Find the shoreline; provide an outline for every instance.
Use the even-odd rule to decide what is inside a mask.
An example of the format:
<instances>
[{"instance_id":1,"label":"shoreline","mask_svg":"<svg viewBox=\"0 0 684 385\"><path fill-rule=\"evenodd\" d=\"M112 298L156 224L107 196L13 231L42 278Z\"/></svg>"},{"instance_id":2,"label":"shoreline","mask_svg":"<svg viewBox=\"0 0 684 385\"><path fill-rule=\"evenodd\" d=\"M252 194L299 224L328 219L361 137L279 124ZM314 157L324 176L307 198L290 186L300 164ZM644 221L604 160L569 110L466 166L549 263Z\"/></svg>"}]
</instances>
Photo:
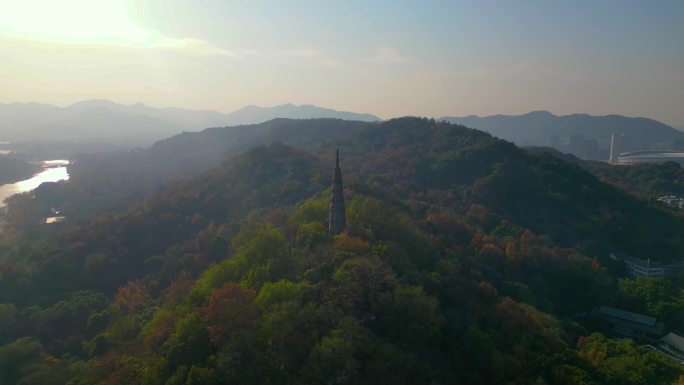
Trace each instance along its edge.
<instances>
[{"instance_id":1,"label":"shoreline","mask_svg":"<svg viewBox=\"0 0 684 385\"><path fill-rule=\"evenodd\" d=\"M0 208L6 207L5 200L16 194L22 193L34 190L43 183L50 182L56 182L69 179L68 168L71 160L59 159L57 160L43 160L34 162L37 168L30 177L13 182L0 184Z\"/></svg>"}]
</instances>

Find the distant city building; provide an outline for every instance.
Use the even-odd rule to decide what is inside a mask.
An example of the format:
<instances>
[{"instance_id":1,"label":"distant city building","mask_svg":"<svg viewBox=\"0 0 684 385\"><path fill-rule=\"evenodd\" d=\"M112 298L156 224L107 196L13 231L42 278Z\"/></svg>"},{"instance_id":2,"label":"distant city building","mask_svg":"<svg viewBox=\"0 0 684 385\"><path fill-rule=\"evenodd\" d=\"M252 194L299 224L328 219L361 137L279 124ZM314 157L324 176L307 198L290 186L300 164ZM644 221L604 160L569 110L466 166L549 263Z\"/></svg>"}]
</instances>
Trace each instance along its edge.
<instances>
[{"instance_id":1,"label":"distant city building","mask_svg":"<svg viewBox=\"0 0 684 385\"><path fill-rule=\"evenodd\" d=\"M613 133L611 136L610 147L609 164L616 164L618 156L622 147L622 140L624 136L623 134L619 134Z\"/></svg>"},{"instance_id":2,"label":"distant city building","mask_svg":"<svg viewBox=\"0 0 684 385\"><path fill-rule=\"evenodd\" d=\"M665 266L660 262L651 262L650 259L644 260L637 258L632 257L628 257L624 259L624 261L626 266L627 272L630 277L635 278L642 276L649 277L665 277Z\"/></svg>"},{"instance_id":3,"label":"distant city building","mask_svg":"<svg viewBox=\"0 0 684 385\"><path fill-rule=\"evenodd\" d=\"M684 199L683 197L673 196L662 196L657 199L657 201L674 208L683 209L684 207Z\"/></svg>"},{"instance_id":4,"label":"distant city building","mask_svg":"<svg viewBox=\"0 0 684 385\"><path fill-rule=\"evenodd\" d=\"M654 336L659 337L663 334L664 328L664 324L660 322L654 317L631 312L606 306L601 306L593 309L592 314L596 317L610 325L610 332L613 334L626 337L641 336L653 337Z\"/></svg>"},{"instance_id":5,"label":"distant city building","mask_svg":"<svg viewBox=\"0 0 684 385\"><path fill-rule=\"evenodd\" d=\"M676 151L662 151L647 150L643 151L637 151L622 153L617 158L616 164L622 165L626 165L642 163L664 163L670 161L684 165L684 152Z\"/></svg>"},{"instance_id":6,"label":"distant city building","mask_svg":"<svg viewBox=\"0 0 684 385\"><path fill-rule=\"evenodd\" d=\"M684 338L674 333L669 333L661 339L660 347L667 352L679 358L680 359L684 360Z\"/></svg>"},{"instance_id":7,"label":"distant city building","mask_svg":"<svg viewBox=\"0 0 684 385\"><path fill-rule=\"evenodd\" d=\"M631 278L646 277L671 277L679 272L684 267L684 263L674 264L665 264L661 262L648 259L645 260L622 253L612 253L611 257L617 260L621 260L625 263L626 275Z\"/></svg>"},{"instance_id":8,"label":"distant city building","mask_svg":"<svg viewBox=\"0 0 684 385\"><path fill-rule=\"evenodd\" d=\"M330 200L329 223L329 236L333 236L341 233L346 228L346 219L342 177L341 170L339 166L339 149L336 152L336 166L333 179L331 200Z\"/></svg>"}]
</instances>

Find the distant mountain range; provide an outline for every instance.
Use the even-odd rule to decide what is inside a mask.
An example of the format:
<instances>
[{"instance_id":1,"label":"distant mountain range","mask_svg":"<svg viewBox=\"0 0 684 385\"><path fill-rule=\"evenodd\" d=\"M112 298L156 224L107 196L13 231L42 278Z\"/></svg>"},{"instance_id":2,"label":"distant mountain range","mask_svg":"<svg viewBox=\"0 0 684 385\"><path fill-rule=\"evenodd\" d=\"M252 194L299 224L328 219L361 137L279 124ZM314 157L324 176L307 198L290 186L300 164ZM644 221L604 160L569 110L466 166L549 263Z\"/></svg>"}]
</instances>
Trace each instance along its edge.
<instances>
[{"instance_id":1,"label":"distant mountain range","mask_svg":"<svg viewBox=\"0 0 684 385\"><path fill-rule=\"evenodd\" d=\"M95 152L104 148L117 149L148 146L157 141L185 132L193 132L208 128L257 124L278 118L295 119L313 119L326 118L368 122L381 121L379 117L369 114L340 111L309 105L299 105L287 104L269 107L248 106L228 114L210 110L193 110L178 108L155 108L140 104L123 105L107 100L89 100L61 108L53 105L33 103L0 104L0 141L21 142L62 142L66 152ZM618 115L596 116L581 114L558 116L546 111L536 111L521 115L497 115L482 117L472 115L464 117L441 117L442 120L481 130L521 146L546 146L587 159L606 160L609 152L611 133L622 134L619 152L648 149L684 149L684 132L652 119L638 117L634 118Z\"/></svg>"},{"instance_id":2,"label":"distant mountain range","mask_svg":"<svg viewBox=\"0 0 684 385\"><path fill-rule=\"evenodd\" d=\"M310 149L322 143L327 143L367 128L375 123L326 118L312 119L307 120L276 118L260 124L219 127L215 127L196 132L186 132L157 142L148 148L99 154L80 155L73 160L70 170L72 177L88 180L97 180L101 167L127 174L132 170L142 179L144 184L155 186L168 181L193 177L252 147L277 142L302 148Z\"/></svg>"},{"instance_id":3,"label":"distant mountain range","mask_svg":"<svg viewBox=\"0 0 684 385\"><path fill-rule=\"evenodd\" d=\"M495 136L515 143L521 146L549 146L565 152L569 152L586 159L607 159L612 133L624 134L619 152L644 149L684 149L684 133L668 125L651 119L640 117L635 118L618 115L595 116L584 114L575 114L558 116L546 111L536 111L521 115L497 115L482 117L473 115L464 117L442 117L441 120L466 126L488 132Z\"/></svg>"},{"instance_id":4,"label":"distant mountain range","mask_svg":"<svg viewBox=\"0 0 684 385\"><path fill-rule=\"evenodd\" d=\"M248 106L234 112L226 114L209 110L193 110L177 108L155 108L140 104L124 105L105 100L89 100L61 108L53 105L33 103L0 104L0 141L64 141L103 142L136 145L150 144L155 141L186 131L195 131L209 127L226 126L261 123L276 118L306 119L311 118L334 118L347 120L376 121L381 120L374 115L340 111L309 105L298 106L291 104L269 107Z\"/></svg>"},{"instance_id":5,"label":"distant mountain range","mask_svg":"<svg viewBox=\"0 0 684 385\"><path fill-rule=\"evenodd\" d=\"M264 122L276 118L303 119L329 118L346 120L372 122L382 120L378 117L370 114L341 111L309 105L301 105L285 104L272 107L262 107L250 105L229 114L225 115L227 119L225 125L234 125L255 124Z\"/></svg>"}]
</instances>

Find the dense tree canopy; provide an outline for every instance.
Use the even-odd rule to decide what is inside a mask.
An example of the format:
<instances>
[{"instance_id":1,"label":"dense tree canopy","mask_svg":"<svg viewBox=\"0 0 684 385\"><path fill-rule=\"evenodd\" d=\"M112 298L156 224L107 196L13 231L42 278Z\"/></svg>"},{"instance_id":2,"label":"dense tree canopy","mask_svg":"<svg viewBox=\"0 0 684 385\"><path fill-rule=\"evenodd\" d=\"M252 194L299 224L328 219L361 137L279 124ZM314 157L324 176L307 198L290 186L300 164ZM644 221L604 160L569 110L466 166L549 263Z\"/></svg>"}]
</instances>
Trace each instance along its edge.
<instances>
[{"instance_id":1,"label":"dense tree canopy","mask_svg":"<svg viewBox=\"0 0 684 385\"><path fill-rule=\"evenodd\" d=\"M580 316L598 305L612 305L660 317L671 330L681 330L684 296L680 283L656 279L618 280L603 266L607 251L618 247L635 254L659 241L662 253L684 252L681 234L684 222L662 210L655 209L602 182L583 169L548 154L531 154L476 130L422 119L406 118L375 125L336 142L320 143L320 157L280 144L257 147L193 179L170 184L122 210L52 226L9 220L0 245L0 384L319 384L673 384L683 374L680 366L629 341L615 341L595 332ZM340 145L346 186L348 228L331 239L326 232L332 147ZM40 200L25 196L9 210L26 219L42 208Z\"/></svg>"}]
</instances>

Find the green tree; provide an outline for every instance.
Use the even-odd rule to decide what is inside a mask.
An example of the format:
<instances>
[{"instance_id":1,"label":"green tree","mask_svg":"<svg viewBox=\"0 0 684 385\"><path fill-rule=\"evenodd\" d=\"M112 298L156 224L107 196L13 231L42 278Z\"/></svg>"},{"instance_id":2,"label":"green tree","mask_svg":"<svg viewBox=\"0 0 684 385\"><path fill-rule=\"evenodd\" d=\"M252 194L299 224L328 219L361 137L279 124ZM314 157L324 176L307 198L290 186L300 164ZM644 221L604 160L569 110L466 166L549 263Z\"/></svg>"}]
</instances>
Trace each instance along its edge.
<instances>
[{"instance_id":1,"label":"green tree","mask_svg":"<svg viewBox=\"0 0 684 385\"><path fill-rule=\"evenodd\" d=\"M680 332L684 332L684 291L676 286L670 281L664 278L646 277L640 277L634 280L625 279L620 281L619 286L619 290L624 306L635 311L651 314L664 321L669 328Z\"/></svg>"},{"instance_id":2,"label":"green tree","mask_svg":"<svg viewBox=\"0 0 684 385\"><path fill-rule=\"evenodd\" d=\"M179 320L173 333L163 346L163 350L166 355L168 368L174 370L182 365L201 364L211 354L212 350L211 344L208 332L201 316L198 312L191 312L183 318Z\"/></svg>"},{"instance_id":3,"label":"green tree","mask_svg":"<svg viewBox=\"0 0 684 385\"><path fill-rule=\"evenodd\" d=\"M0 347L0 384L16 384L19 380L23 372L24 366L38 359L44 355L43 346L35 338L27 337L15 341L7 345Z\"/></svg>"},{"instance_id":4,"label":"green tree","mask_svg":"<svg viewBox=\"0 0 684 385\"><path fill-rule=\"evenodd\" d=\"M4 303L0 305L0 344L6 342L16 335L18 331L19 325L18 311L15 305L11 303Z\"/></svg>"}]
</instances>

